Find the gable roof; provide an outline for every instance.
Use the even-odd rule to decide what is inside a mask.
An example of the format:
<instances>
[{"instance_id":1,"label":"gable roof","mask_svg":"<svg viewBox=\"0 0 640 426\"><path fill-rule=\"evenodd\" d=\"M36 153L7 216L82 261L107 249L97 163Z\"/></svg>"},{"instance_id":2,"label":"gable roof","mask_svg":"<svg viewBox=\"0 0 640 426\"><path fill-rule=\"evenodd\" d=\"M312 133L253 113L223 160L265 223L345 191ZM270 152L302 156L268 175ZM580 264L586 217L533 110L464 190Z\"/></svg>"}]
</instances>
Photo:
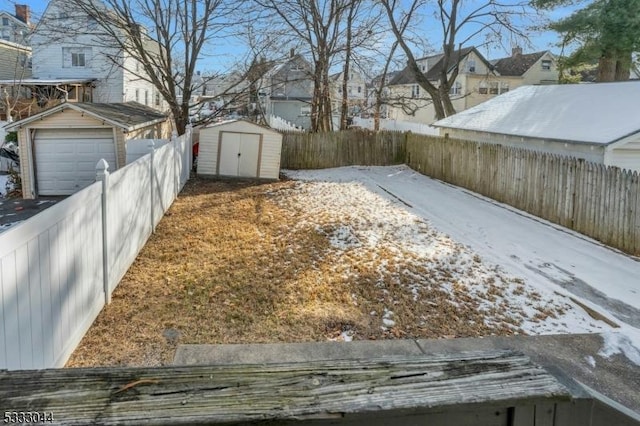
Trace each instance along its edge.
<instances>
[{"instance_id":1,"label":"gable roof","mask_svg":"<svg viewBox=\"0 0 640 426\"><path fill-rule=\"evenodd\" d=\"M640 116L637 109L637 101L640 97L640 81L635 81L610 83L532 86L524 86L491 99L474 107L436 122L432 126L527 137L560 140L601 145L607 145L634 134L640 132Z\"/></svg>"},{"instance_id":2,"label":"gable roof","mask_svg":"<svg viewBox=\"0 0 640 426\"><path fill-rule=\"evenodd\" d=\"M525 54L518 54L508 57L499 59L493 62L495 68L501 76L522 76L527 71L543 56L548 52L546 51Z\"/></svg>"},{"instance_id":3,"label":"gable roof","mask_svg":"<svg viewBox=\"0 0 640 426\"><path fill-rule=\"evenodd\" d=\"M415 60L418 62L426 62L427 68L426 76L429 81L435 81L439 79L439 76L444 66L444 54L440 53L440 54L425 57ZM474 52L485 64L489 69L493 69L493 67L477 50L474 46L461 49L455 51L451 57L447 73L452 71L455 66L459 64L462 60L472 52ZM401 71L390 81L389 85L393 85L412 84L417 82L415 76L408 66Z\"/></svg>"},{"instance_id":4,"label":"gable roof","mask_svg":"<svg viewBox=\"0 0 640 426\"><path fill-rule=\"evenodd\" d=\"M5 130L12 130L23 126L29 123L66 109L73 109L80 112L83 112L96 119L104 121L116 127L129 131L167 120L168 116L136 102L116 103L75 103L65 102L60 104L32 116L5 126Z\"/></svg>"},{"instance_id":5,"label":"gable roof","mask_svg":"<svg viewBox=\"0 0 640 426\"><path fill-rule=\"evenodd\" d=\"M245 124L243 125L248 125L255 128L260 131L280 135L280 133L275 129L265 126L256 123L245 119L234 119L232 120L227 120L215 123L209 124L202 128L203 130L205 129L219 127L224 127L234 123Z\"/></svg>"}]
</instances>

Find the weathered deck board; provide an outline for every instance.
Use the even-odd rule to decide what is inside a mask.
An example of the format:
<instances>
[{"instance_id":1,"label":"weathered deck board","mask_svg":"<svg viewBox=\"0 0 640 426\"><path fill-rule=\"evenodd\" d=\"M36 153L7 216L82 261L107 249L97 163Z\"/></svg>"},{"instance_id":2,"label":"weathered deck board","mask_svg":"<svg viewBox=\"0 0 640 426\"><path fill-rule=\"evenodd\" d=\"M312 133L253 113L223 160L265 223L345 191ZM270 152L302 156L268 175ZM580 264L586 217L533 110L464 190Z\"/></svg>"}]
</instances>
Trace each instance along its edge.
<instances>
[{"instance_id":1,"label":"weathered deck board","mask_svg":"<svg viewBox=\"0 0 640 426\"><path fill-rule=\"evenodd\" d=\"M218 424L273 420L339 419L345 416L395 412L402 414L454 410L457 405L468 406L478 404L505 408L521 404L530 405L539 402L568 401L570 392L542 368L533 365L527 357L509 352L492 352L414 358L389 358L369 360L346 360L264 365L208 366L138 368L62 369L0 372L0 408L4 410L53 412L55 420L64 424Z\"/></svg>"}]
</instances>

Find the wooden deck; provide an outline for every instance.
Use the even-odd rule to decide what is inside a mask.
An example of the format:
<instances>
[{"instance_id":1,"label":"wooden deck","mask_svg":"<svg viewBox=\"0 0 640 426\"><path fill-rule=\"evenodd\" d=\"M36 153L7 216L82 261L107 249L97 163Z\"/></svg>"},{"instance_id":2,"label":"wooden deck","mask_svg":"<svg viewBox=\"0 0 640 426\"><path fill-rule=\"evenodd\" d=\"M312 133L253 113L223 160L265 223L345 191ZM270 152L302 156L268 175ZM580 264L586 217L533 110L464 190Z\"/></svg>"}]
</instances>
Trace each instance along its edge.
<instances>
[{"instance_id":1,"label":"wooden deck","mask_svg":"<svg viewBox=\"0 0 640 426\"><path fill-rule=\"evenodd\" d=\"M571 392L545 370L532 364L527 357L511 352L492 351L438 356L326 361L282 364L143 368L59 369L31 371L0 371L0 408L5 411L53 413L54 423L67 425L118 424L176 425L183 424L246 424L266 422L272 424L306 423L313 424L377 424L480 425L561 425L556 421L564 415L557 408L565 406L565 418L571 405Z\"/></svg>"}]
</instances>

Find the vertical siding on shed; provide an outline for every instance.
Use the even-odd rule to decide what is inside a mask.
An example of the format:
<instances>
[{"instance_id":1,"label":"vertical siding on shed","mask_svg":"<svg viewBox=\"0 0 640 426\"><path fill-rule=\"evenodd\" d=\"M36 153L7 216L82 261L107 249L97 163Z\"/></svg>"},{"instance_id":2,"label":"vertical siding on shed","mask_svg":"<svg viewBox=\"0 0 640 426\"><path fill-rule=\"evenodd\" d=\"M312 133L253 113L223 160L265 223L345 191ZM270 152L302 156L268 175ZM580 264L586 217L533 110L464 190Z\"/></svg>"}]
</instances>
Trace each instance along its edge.
<instances>
[{"instance_id":1,"label":"vertical siding on shed","mask_svg":"<svg viewBox=\"0 0 640 426\"><path fill-rule=\"evenodd\" d=\"M221 131L255 134L259 133L262 134L262 146L260 162L260 178L267 179L278 179L280 167L280 162L282 143L282 135L278 133L244 121L232 122L205 128L200 131L200 140L197 173L201 175L217 175L217 163L219 144L219 136Z\"/></svg>"},{"instance_id":2,"label":"vertical siding on shed","mask_svg":"<svg viewBox=\"0 0 640 426\"><path fill-rule=\"evenodd\" d=\"M278 179L279 175L282 143L282 135L269 133L264 133L262 139L262 150L260 168L260 178L269 179Z\"/></svg>"}]
</instances>

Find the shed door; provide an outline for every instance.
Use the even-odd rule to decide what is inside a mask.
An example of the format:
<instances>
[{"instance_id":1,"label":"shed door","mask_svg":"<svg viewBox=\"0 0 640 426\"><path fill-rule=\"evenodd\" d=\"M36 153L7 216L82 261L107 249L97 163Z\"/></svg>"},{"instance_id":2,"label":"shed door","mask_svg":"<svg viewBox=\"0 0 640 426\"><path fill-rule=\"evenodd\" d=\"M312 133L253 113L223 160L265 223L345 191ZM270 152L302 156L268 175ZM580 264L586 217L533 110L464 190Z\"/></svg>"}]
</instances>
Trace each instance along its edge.
<instances>
[{"instance_id":1,"label":"shed door","mask_svg":"<svg viewBox=\"0 0 640 426\"><path fill-rule=\"evenodd\" d=\"M250 177L258 177L259 156L260 148L260 134L235 133L221 132L219 174L225 176Z\"/></svg>"},{"instance_id":2,"label":"shed door","mask_svg":"<svg viewBox=\"0 0 640 426\"><path fill-rule=\"evenodd\" d=\"M103 158L109 163L111 172L116 169L116 162L115 147L112 129L40 129L36 131L34 142L34 150L38 195L70 195L95 182L95 168L98 161Z\"/></svg>"}]
</instances>

